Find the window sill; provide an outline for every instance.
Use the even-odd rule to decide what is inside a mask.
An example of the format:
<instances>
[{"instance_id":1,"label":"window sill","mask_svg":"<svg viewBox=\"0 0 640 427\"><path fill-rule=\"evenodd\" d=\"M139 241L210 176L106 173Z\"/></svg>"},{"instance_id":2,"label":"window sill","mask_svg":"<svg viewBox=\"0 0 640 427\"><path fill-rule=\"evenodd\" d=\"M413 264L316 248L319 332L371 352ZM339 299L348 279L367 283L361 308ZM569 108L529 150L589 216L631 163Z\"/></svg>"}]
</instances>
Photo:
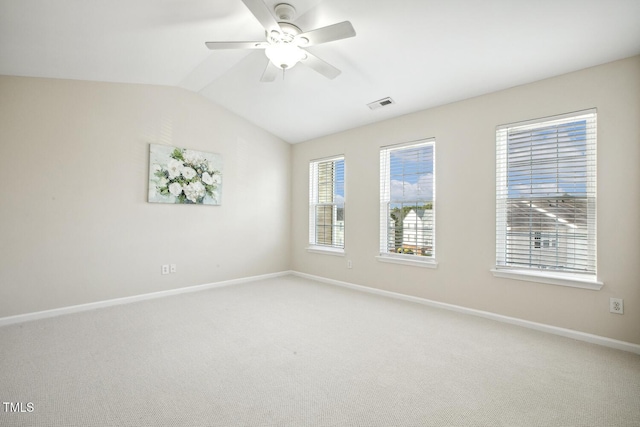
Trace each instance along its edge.
<instances>
[{"instance_id":1,"label":"window sill","mask_svg":"<svg viewBox=\"0 0 640 427\"><path fill-rule=\"evenodd\" d=\"M495 277L507 278L517 280L536 282L555 285L573 287L592 290L599 290L603 287L604 283L597 280L596 276L588 277L580 275L568 273L549 272L529 271L525 270L507 269L494 268L490 270Z\"/></svg>"},{"instance_id":2,"label":"window sill","mask_svg":"<svg viewBox=\"0 0 640 427\"><path fill-rule=\"evenodd\" d=\"M381 262L398 264L407 265L426 268L436 269L438 264L436 260L432 258L416 259L408 259L403 257L399 257L384 255L376 256L376 259Z\"/></svg>"},{"instance_id":3,"label":"window sill","mask_svg":"<svg viewBox=\"0 0 640 427\"><path fill-rule=\"evenodd\" d=\"M309 246L308 248L307 246L307 251L311 253L315 253L336 256L345 256L345 254L344 249L334 248L330 247L316 246Z\"/></svg>"}]
</instances>

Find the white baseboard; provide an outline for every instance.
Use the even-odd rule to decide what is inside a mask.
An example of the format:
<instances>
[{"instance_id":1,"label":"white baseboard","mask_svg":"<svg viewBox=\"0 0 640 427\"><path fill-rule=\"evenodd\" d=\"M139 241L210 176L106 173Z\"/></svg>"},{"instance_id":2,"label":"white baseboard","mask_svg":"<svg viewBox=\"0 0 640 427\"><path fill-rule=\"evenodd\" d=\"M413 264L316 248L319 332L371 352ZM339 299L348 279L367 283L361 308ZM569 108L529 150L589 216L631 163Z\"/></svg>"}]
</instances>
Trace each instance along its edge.
<instances>
[{"instance_id":1,"label":"white baseboard","mask_svg":"<svg viewBox=\"0 0 640 427\"><path fill-rule=\"evenodd\" d=\"M292 271L284 271L274 273L235 279L212 283L167 290L126 297L107 300L53 309L42 311L10 316L0 318L0 327L13 324L42 319L53 317L61 315L86 311L117 305L181 294L234 285L283 276L290 275Z\"/></svg>"},{"instance_id":2,"label":"white baseboard","mask_svg":"<svg viewBox=\"0 0 640 427\"><path fill-rule=\"evenodd\" d=\"M267 279L291 275L378 295L412 302L485 318L574 339L634 353L640 354L640 345L577 331L501 315L493 313L435 301L422 298L364 286L294 271L282 271L274 273L235 279L144 294L89 303L30 313L4 317L0 318L0 327L13 324L36 320L112 306L209 289L234 285Z\"/></svg>"},{"instance_id":3,"label":"white baseboard","mask_svg":"<svg viewBox=\"0 0 640 427\"><path fill-rule=\"evenodd\" d=\"M290 274L300 277L374 294L421 304L485 318L557 335L604 346L633 353L640 354L640 345L582 332L501 315L493 313L440 302L364 286L294 271Z\"/></svg>"}]
</instances>

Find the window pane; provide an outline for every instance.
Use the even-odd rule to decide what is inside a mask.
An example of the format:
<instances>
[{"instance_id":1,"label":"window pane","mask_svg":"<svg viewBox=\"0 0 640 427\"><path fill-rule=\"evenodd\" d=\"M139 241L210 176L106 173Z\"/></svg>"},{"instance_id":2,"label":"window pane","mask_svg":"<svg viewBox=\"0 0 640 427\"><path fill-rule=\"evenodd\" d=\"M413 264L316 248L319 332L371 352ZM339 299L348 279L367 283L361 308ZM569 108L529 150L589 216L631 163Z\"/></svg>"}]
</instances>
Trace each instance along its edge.
<instances>
[{"instance_id":1,"label":"window pane","mask_svg":"<svg viewBox=\"0 0 640 427\"><path fill-rule=\"evenodd\" d=\"M433 257L434 253L434 151L434 140L429 140L410 145L384 148L381 151L381 223L380 250L381 254L395 254Z\"/></svg>"},{"instance_id":2,"label":"window pane","mask_svg":"<svg viewBox=\"0 0 640 427\"><path fill-rule=\"evenodd\" d=\"M595 152L596 122L595 112L559 119L551 119L540 123L500 128L497 133L497 265L503 266L595 274L596 263L595 182Z\"/></svg>"},{"instance_id":3,"label":"window pane","mask_svg":"<svg viewBox=\"0 0 640 427\"><path fill-rule=\"evenodd\" d=\"M310 219L309 242L313 245L320 245L340 248L344 248L344 158L338 158L329 160L310 162Z\"/></svg>"}]
</instances>

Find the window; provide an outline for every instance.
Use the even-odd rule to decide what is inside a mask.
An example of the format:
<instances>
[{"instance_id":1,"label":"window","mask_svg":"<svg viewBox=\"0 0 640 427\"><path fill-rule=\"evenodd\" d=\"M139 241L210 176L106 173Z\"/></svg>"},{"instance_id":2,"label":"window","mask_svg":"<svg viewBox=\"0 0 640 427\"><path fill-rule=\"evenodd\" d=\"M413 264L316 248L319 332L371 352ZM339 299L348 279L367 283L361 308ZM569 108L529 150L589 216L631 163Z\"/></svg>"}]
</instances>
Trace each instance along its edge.
<instances>
[{"instance_id":1,"label":"window","mask_svg":"<svg viewBox=\"0 0 640 427\"><path fill-rule=\"evenodd\" d=\"M434 160L435 140L429 139L410 143L384 147L380 150L380 261L417 261L427 264L435 265L435 190L434 186L435 180Z\"/></svg>"},{"instance_id":2,"label":"window","mask_svg":"<svg viewBox=\"0 0 640 427\"><path fill-rule=\"evenodd\" d=\"M596 272L596 114L595 109L541 120L500 126L496 130L497 157L496 258L496 270L504 269L521 270L527 274L552 273L558 277L571 275L577 280L595 280Z\"/></svg>"},{"instance_id":3,"label":"window","mask_svg":"<svg viewBox=\"0 0 640 427\"><path fill-rule=\"evenodd\" d=\"M310 179L309 234L309 245L331 250L337 249L341 251L344 247L344 199L345 165L343 156L310 162Z\"/></svg>"}]
</instances>

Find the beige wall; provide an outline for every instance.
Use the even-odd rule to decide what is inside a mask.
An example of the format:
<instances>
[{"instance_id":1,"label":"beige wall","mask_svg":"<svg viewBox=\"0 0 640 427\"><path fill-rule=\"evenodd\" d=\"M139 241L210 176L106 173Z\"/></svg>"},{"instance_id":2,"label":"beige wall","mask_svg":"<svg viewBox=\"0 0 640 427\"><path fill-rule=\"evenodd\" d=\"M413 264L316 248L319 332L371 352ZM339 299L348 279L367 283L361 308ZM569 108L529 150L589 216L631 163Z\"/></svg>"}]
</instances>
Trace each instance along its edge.
<instances>
[{"instance_id":1,"label":"beige wall","mask_svg":"<svg viewBox=\"0 0 640 427\"><path fill-rule=\"evenodd\" d=\"M196 95L176 88L42 79L0 77L0 317L292 269L302 272L623 340L640 344L640 56L440 107L292 146ZM495 125L590 108L598 108L598 277L606 283L602 290L595 291L495 278L491 274L495 256ZM428 137L436 137L437 257L440 265L434 270L378 262L379 146ZM224 183L222 207L147 204L148 146L151 142L220 153L224 158ZM308 160L344 154L346 162L346 258L307 252L308 224ZM608 313L609 297L625 298L625 315ZM177 263L178 274L160 276L160 265ZM347 260L353 261L353 269L346 269Z\"/></svg>"},{"instance_id":2,"label":"beige wall","mask_svg":"<svg viewBox=\"0 0 640 427\"><path fill-rule=\"evenodd\" d=\"M0 317L286 270L290 267L290 145L192 93L177 88L41 79L0 77ZM222 206L147 204L149 143L165 144L222 154L224 162ZM177 264L177 274L161 275L161 264Z\"/></svg>"},{"instance_id":3,"label":"beige wall","mask_svg":"<svg viewBox=\"0 0 640 427\"><path fill-rule=\"evenodd\" d=\"M428 110L318 139L293 146L292 188L292 268L297 271L500 314L640 344L640 56ZM602 290L596 291L496 278L489 271L495 265L495 129L497 125L586 109L594 107L598 109L598 278L606 283ZM436 137L436 238L438 266L436 270L378 262L379 162L379 147L428 137ZM346 258L306 252L308 229L308 163L311 159L345 154L346 184ZM625 315L609 314L609 297L624 298ZM347 260L352 260L354 269L347 269Z\"/></svg>"}]
</instances>

